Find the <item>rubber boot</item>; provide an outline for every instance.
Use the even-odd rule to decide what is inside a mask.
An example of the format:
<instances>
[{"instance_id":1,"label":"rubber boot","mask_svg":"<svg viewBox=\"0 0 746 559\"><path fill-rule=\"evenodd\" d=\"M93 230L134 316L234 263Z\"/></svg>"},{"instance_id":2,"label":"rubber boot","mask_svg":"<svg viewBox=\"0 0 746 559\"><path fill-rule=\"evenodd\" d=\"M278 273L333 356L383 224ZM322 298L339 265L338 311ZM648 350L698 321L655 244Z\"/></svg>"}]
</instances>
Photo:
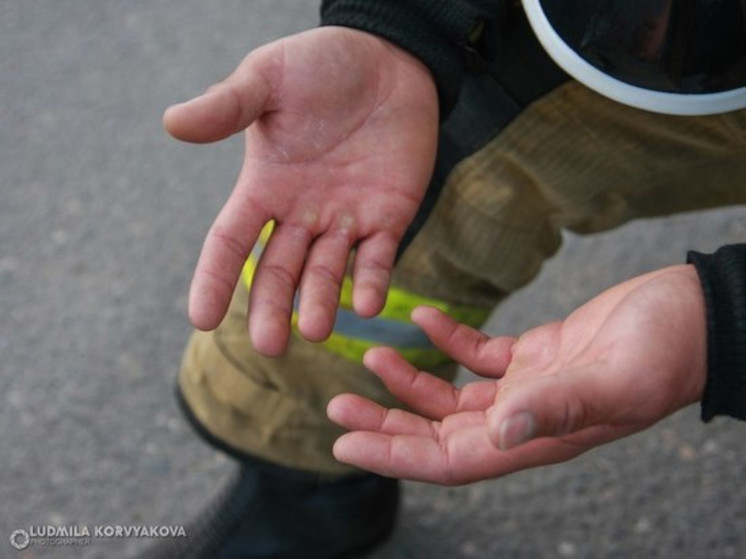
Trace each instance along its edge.
<instances>
[{"instance_id":1,"label":"rubber boot","mask_svg":"<svg viewBox=\"0 0 746 559\"><path fill-rule=\"evenodd\" d=\"M145 554L143 559L326 559L354 557L384 541L394 526L399 498L399 481L371 474L357 474L335 479L324 478L310 473L286 468L255 459L243 461L237 474L213 503L185 528L186 536L164 540Z\"/></svg>"}]
</instances>

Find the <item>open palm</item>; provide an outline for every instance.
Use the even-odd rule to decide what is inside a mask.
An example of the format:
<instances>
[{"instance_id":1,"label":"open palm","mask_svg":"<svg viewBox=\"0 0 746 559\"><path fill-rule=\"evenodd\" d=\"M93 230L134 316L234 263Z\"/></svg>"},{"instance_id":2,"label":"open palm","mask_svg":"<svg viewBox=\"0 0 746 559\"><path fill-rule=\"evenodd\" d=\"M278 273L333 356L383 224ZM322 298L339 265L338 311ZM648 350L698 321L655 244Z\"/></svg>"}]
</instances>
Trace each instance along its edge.
<instances>
[{"instance_id":1,"label":"open palm","mask_svg":"<svg viewBox=\"0 0 746 559\"><path fill-rule=\"evenodd\" d=\"M253 281L249 312L249 332L257 350L270 356L282 353L287 342L294 299L299 290L299 330L308 340L319 341L330 335L343 277L350 264L354 283L353 299L355 310L363 316L374 316L383 306L398 243L417 211L432 172L437 140L438 106L434 83L427 69L417 60L384 40L362 32L339 28L320 28L270 43L250 53L231 76L194 100L169 108L164 117L165 128L174 136L185 141L202 142L217 141L245 129L246 143L244 164L232 193L207 235L190 290L190 318L196 327L209 330L217 326L224 315L244 263L265 223L274 220L276 226L261 258Z\"/></svg>"},{"instance_id":2,"label":"open palm","mask_svg":"<svg viewBox=\"0 0 746 559\"><path fill-rule=\"evenodd\" d=\"M596 446L640 431L675 411L700 399L704 388L706 352L705 315L702 289L692 266L677 266L640 276L609 289L572 313L563 321L542 325L517 338L504 337L490 338L468 326L460 325L435 309L417 308L413 317L435 344L456 360L488 380L471 383L459 389L427 373L416 370L388 347L369 350L364 362L411 411L384 408L371 401L349 394L339 396L329 403L329 418L354 432L343 435L334 446L337 459L386 475L445 484L460 484L504 475L518 470L568 460Z\"/></svg>"}]
</instances>

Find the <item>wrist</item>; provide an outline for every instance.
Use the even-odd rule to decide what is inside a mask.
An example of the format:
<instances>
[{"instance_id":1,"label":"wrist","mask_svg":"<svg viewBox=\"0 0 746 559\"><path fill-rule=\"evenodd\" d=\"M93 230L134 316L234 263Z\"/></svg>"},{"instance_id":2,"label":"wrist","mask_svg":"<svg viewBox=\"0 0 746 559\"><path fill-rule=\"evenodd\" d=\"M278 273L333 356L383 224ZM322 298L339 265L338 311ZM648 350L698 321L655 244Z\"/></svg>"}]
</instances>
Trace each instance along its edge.
<instances>
[{"instance_id":1,"label":"wrist","mask_svg":"<svg viewBox=\"0 0 746 559\"><path fill-rule=\"evenodd\" d=\"M433 2L429 0L403 3L399 0L324 0L321 9L321 26L335 25L362 30L383 38L409 53L427 67L436 84L439 99L441 120L447 116L455 103L464 78L466 56L474 30L479 28L484 14L465 1Z\"/></svg>"}]
</instances>

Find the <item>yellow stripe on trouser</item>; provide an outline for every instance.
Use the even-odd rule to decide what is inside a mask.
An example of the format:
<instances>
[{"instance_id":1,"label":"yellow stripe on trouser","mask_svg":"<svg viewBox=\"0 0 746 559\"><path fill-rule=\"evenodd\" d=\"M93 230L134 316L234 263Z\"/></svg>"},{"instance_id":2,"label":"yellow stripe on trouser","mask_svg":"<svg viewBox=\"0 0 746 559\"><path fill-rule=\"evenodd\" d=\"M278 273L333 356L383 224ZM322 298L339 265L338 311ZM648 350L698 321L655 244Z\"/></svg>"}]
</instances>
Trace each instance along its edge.
<instances>
[{"instance_id":1,"label":"yellow stripe on trouser","mask_svg":"<svg viewBox=\"0 0 746 559\"><path fill-rule=\"evenodd\" d=\"M511 292L530 281L560 245L563 228L582 233L607 230L633 218L661 215L721 205L746 203L746 111L708 117L673 117L634 110L603 98L572 81L531 105L494 140L453 169L427 222L398 261L392 279L393 290L385 313L404 318L417 298L412 294L425 294L424 300L456 301L467 307L490 309ZM355 392L390 406L397 404L375 377L358 363L294 335L284 356L271 360L255 353L246 334L247 291L238 288L228 316L214 333L196 332L186 351L179 383L183 397L201 426L230 447L288 466L331 474L351 471L331 457L331 446L341 431L324 417L327 400L342 391ZM454 375L452 366L434 371L447 379ZM349 285L341 298L349 306ZM406 304L400 305L398 290L405 294Z\"/></svg>"},{"instance_id":2,"label":"yellow stripe on trouser","mask_svg":"<svg viewBox=\"0 0 746 559\"><path fill-rule=\"evenodd\" d=\"M388 329L392 330L391 341L385 344L392 346L406 359L418 368L427 369L438 366L450 360L447 356L431 345L410 321L410 316L415 307L422 305L432 306L448 314L458 321L477 327L485 321L491 309L459 306L394 287L390 288L385 306L377 317L369 319L355 318L352 314L352 280L345 276L340 295L340 313L345 313L346 321L339 320L332 333L321 345L330 351L356 363L361 363L365 352L374 347L382 345L380 338L373 333ZM247 261L243 269L242 277L247 289L250 289L257 262L257 250ZM292 322L296 335L298 315L294 310L292 317ZM266 244L271 226L267 226L262 235L262 240ZM406 341L413 338L424 338L417 341L416 347L406 345ZM352 320L356 335L344 327ZM404 340L396 343L392 340Z\"/></svg>"}]
</instances>

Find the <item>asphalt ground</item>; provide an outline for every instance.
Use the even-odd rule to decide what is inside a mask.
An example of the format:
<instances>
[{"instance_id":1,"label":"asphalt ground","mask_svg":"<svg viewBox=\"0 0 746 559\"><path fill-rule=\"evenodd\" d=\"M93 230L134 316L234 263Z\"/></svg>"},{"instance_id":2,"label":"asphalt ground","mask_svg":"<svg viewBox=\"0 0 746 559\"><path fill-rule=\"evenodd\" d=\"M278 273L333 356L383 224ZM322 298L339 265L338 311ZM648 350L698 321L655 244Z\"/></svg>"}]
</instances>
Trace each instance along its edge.
<instances>
[{"instance_id":1,"label":"asphalt ground","mask_svg":"<svg viewBox=\"0 0 746 559\"><path fill-rule=\"evenodd\" d=\"M85 545L35 545L20 553L8 541L14 530L47 525L88 527L184 525L213 495L232 470L232 462L199 441L183 421L173 401L172 382L190 328L185 313L188 282L206 229L231 188L242 158L239 137L210 147L182 145L166 137L160 125L163 108L192 96L227 74L252 47L316 24L315 0L129 0L2 0L0 10L0 557L134 558L153 540L135 537L94 537ZM744 425L726 418L704 426L692 406L644 433L589 453L571 462L457 489L406 482L401 522L393 537L373 558L738 558L746 553L746 486L743 482ZM513 333L560 317L601 290L621 280L664 265L683 262L687 248L709 251L721 244L746 240L746 207L638 222L590 239L568 235L563 250L547 264L538 280L511 298L490 320L488 331Z\"/></svg>"}]
</instances>

